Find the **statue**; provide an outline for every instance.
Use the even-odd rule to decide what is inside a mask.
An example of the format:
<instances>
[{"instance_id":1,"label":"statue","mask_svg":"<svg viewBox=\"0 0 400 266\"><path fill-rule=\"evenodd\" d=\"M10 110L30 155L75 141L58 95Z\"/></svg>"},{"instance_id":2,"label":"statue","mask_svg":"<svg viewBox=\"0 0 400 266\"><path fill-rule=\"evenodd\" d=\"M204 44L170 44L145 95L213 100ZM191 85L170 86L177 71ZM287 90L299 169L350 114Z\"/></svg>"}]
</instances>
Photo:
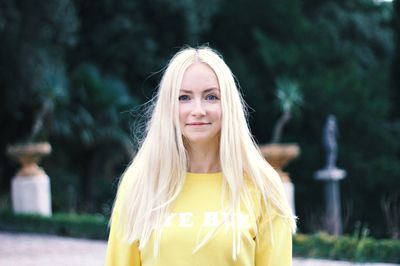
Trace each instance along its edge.
<instances>
[{"instance_id":1,"label":"statue","mask_svg":"<svg viewBox=\"0 0 400 266\"><path fill-rule=\"evenodd\" d=\"M340 197L339 180L345 178L346 174L345 170L337 168L336 163L338 146L336 140L338 129L335 116L333 115L329 115L323 130L323 143L326 153L326 163L324 168L315 172L315 179L325 182L325 206L326 210L325 217L325 226L328 233L335 235L340 235L342 232L341 209L340 202Z\"/></svg>"},{"instance_id":2,"label":"statue","mask_svg":"<svg viewBox=\"0 0 400 266\"><path fill-rule=\"evenodd\" d=\"M326 160L325 169L331 169L336 168L337 150L337 143L336 139L338 131L336 121L336 119L334 115L329 115L326 122L323 132L323 144L325 148L326 152Z\"/></svg>"}]
</instances>

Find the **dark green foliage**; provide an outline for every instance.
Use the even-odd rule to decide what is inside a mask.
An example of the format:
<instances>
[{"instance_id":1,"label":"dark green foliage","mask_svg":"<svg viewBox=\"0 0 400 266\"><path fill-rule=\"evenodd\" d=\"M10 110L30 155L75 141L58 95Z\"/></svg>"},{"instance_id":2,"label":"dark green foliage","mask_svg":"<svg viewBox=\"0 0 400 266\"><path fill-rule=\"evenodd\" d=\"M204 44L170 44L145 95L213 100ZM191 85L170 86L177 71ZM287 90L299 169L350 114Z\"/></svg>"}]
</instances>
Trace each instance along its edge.
<instances>
[{"instance_id":1,"label":"dark green foliage","mask_svg":"<svg viewBox=\"0 0 400 266\"><path fill-rule=\"evenodd\" d=\"M293 250L294 256L344 260L360 262L379 262L400 263L400 241L392 240L378 240L370 238L358 238L345 236L339 237L335 237L320 233L320 234L309 235L299 234L295 235L293 241Z\"/></svg>"},{"instance_id":2,"label":"dark green foliage","mask_svg":"<svg viewBox=\"0 0 400 266\"><path fill-rule=\"evenodd\" d=\"M400 74L399 76L400 70L400 0L395 0L393 4L394 8L393 9L393 25L395 36L395 53L393 61L392 70L391 75L392 73L392 78L391 95L393 104L393 108L392 115L399 120L400 110L399 104L400 100ZM399 130L396 132L400 132Z\"/></svg>"},{"instance_id":3,"label":"dark green foliage","mask_svg":"<svg viewBox=\"0 0 400 266\"><path fill-rule=\"evenodd\" d=\"M163 0L147 1L143 0L133 1L122 0L116 1L101 0L96 2L80 1L74 1L81 19L80 38L76 49L70 50L70 65L75 66L87 61L92 62L103 71L110 73L125 80L131 85L132 89L139 98L145 100L152 96L152 91L156 87L158 80L154 79L147 80L150 74L161 70L170 56L185 44L197 45L200 41L199 36L202 32L211 29L210 18L218 9L219 1L183 1Z\"/></svg>"},{"instance_id":4,"label":"dark green foliage","mask_svg":"<svg viewBox=\"0 0 400 266\"><path fill-rule=\"evenodd\" d=\"M116 190L108 186L122 170L122 165L132 157L134 151L133 142L130 136L131 131L129 127L130 110L137 106L138 102L134 97L130 96L128 87L122 80L111 76L103 76L95 66L89 64L85 64L78 67L71 75L71 87L69 99L57 106L50 126L54 142L63 143L64 149L55 151L53 164L48 166L49 170L53 171L55 182L52 182L54 190L68 188L74 193L64 198L80 203L69 207L84 209L88 211L102 210L103 206L112 204L111 199ZM71 156L86 162L77 166L71 165L66 173L58 170L55 166L70 161ZM73 178L82 174L86 177L78 182ZM81 149L76 149L77 145Z\"/></svg>"},{"instance_id":5,"label":"dark green foliage","mask_svg":"<svg viewBox=\"0 0 400 266\"><path fill-rule=\"evenodd\" d=\"M108 234L108 221L103 215L83 215L58 213L50 217L45 217L37 215L21 214L16 215L7 210L0 210L0 230L23 232L28 232L50 234L82 238L107 240Z\"/></svg>"}]
</instances>

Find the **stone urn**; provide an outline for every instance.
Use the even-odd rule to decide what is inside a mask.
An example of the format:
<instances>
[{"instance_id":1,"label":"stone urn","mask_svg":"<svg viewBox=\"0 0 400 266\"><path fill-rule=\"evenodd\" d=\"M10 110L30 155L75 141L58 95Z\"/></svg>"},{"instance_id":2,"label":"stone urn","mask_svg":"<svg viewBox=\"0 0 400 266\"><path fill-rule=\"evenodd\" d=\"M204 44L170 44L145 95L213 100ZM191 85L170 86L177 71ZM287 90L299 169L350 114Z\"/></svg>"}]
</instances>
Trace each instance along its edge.
<instances>
[{"instance_id":1,"label":"stone urn","mask_svg":"<svg viewBox=\"0 0 400 266\"><path fill-rule=\"evenodd\" d=\"M49 178L45 172L38 164L41 158L51 153L51 147L49 143L45 142L33 143L11 145L7 147L7 151L8 155L21 163L21 167L13 178L11 184L11 190L12 206L15 213L32 213L47 216L51 215L51 203L50 182Z\"/></svg>"},{"instance_id":2,"label":"stone urn","mask_svg":"<svg viewBox=\"0 0 400 266\"><path fill-rule=\"evenodd\" d=\"M291 180L288 173L283 171L283 169L289 162L298 157L300 153L300 149L298 145L294 143L290 143L288 144L268 144L260 146L260 149L264 157L275 169L281 177L283 182Z\"/></svg>"},{"instance_id":3,"label":"stone urn","mask_svg":"<svg viewBox=\"0 0 400 266\"><path fill-rule=\"evenodd\" d=\"M51 147L49 143L45 142L39 143L32 143L12 145L7 147L7 151L8 155L15 159L19 161L21 165L21 167L16 174L16 176L41 176L46 174L42 168L38 166L38 164L41 158L51 153Z\"/></svg>"},{"instance_id":4,"label":"stone urn","mask_svg":"<svg viewBox=\"0 0 400 266\"><path fill-rule=\"evenodd\" d=\"M288 163L296 158L300 155L300 148L297 144L293 143L283 144L277 143L272 144L268 144L262 145L261 144L260 149L264 157L267 161L277 172L281 178L290 204L292 208L293 212L295 212L294 195L294 186L290 178L289 173L283 171L283 169Z\"/></svg>"}]
</instances>

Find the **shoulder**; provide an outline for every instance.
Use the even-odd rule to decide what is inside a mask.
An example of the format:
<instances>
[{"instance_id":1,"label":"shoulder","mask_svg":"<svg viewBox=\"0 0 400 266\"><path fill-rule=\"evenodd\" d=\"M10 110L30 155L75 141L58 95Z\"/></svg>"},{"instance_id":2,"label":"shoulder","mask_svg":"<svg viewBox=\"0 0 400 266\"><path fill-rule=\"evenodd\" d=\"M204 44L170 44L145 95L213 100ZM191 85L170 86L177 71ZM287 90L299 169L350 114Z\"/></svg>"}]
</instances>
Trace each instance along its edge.
<instances>
[{"instance_id":1,"label":"shoulder","mask_svg":"<svg viewBox=\"0 0 400 266\"><path fill-rule=\"evenodd\" d=\"M273 207L272 203L266 198L264 198L259 188L249 177L245 175L244 178L245 187L244 192L244 198L249 197L251 207L254 214L257 219L257 222L260 223L263 221L268 221L272 220L279 215L277 209Z\"/></svg>"}]
</instances>

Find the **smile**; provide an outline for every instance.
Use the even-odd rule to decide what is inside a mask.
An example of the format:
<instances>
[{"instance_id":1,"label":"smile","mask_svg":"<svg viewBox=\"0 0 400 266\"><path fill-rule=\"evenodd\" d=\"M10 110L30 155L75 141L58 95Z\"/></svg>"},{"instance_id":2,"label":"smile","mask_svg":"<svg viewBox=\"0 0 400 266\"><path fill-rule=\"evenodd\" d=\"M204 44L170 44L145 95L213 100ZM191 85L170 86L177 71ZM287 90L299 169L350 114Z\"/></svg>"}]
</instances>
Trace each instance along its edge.
<instances>
[{"instance_id":1,"label":"smile","mask_svg":"<svg viewBox=\"0 0 400 266\"><path fill-rule=\"evenodd\" d=\"M209 125L212 123L190 123L186 125L190 126L200 126Z\"/></svg>"}]
</instances>

